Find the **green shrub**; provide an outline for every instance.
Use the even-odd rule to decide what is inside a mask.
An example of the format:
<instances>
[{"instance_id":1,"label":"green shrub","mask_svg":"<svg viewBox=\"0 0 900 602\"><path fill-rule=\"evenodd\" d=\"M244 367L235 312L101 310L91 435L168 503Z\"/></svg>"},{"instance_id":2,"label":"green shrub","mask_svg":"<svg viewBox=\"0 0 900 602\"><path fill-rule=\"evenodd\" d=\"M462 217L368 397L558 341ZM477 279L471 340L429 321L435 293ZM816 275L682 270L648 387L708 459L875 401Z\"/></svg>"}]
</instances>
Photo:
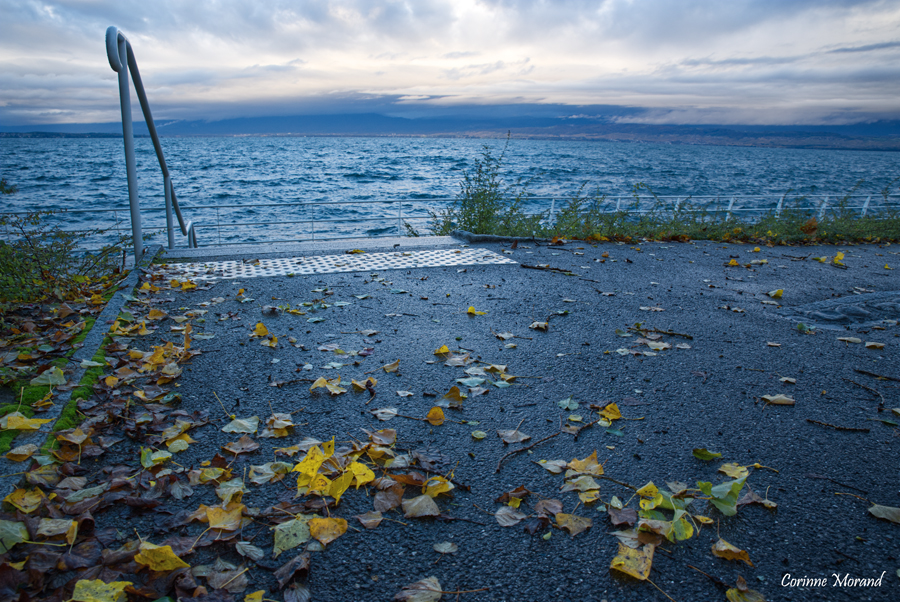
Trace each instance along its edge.
<instances>
[{"instance_id":1,"label":"green shrub","mask_svg":"<svg viewBox=\"0 0 900 602\"><path fill-rule=\"evenodd\" d=\"M50 299L66 300L85 296L89 291L96 288L99 280L121 273L124 268L124 246L128 237L122 236L114 244L108 245L95 252L85 252L78 247L87 238L107 231L73 232L49 226L45 218L55 213L51 211L37 211L22 215L12 214L0 214L0 224L13 234L14 238L0 242L0 303L32 302Z\"/></svg>"},{"instance_id":2,"label":"green shrub","mask_svg":"<svg viewBox=\"0 0 900 602\"><path fill-rule=\"evenodd\" d=\"M431 230L436 235L446 235L457 229L479 234L494 234L508 236L533 236L542 232L541 221L546 218L546 213L533 215L525 213L523 206L532 195L527 191L528 182L517 181L514 185L505 183L502 176L502 163L509 143L508 139L499 157L493 154L490 147L485 145L480 157L476 158L474 170L466 172L461 183L461 190L453 203L439 212L431 212ZM408 227L408 233L415 234L414 230Z\"/></svg>"}]
</instances>

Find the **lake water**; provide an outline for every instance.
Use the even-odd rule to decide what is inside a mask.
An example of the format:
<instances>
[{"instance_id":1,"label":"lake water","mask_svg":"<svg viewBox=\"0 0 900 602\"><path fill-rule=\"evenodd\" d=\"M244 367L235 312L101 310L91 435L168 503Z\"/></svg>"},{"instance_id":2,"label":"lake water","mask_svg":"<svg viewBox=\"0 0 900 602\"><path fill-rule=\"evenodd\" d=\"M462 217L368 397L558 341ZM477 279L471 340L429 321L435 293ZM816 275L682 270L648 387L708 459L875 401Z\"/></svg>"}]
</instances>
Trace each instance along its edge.
<instances>
[{"instance_id":1,"label":"lake water","mask_svg":"<svg viewBox=\"0 0 900 602\"><path fill-rule=\"evenodd\" d=\"M461 179L488 145L495 156L503 152L505 140L359 137L201 137L161 139L184 216L197 224L200 245L253 241L395 235L404 219L426 232L424 217L458 193ZM504 153L503 168L505 182L528 180L528 191L539 197L569 198L581 189L592 194L629 195L635 183L644 182L658 195L692 199L693 203L728 202L733 195L741 196L734 207L771 207L790 190L789 199L805 195L844 196L862 179L854 204L861 204L867 195L881 204L881 190L900 174L900 153L880 152L749 148L580 141L512 140ZM68 228L108 227L117 221L126 232L130 224L122 139L46 139L0 138L0 175L19 188L18 194L2 197L3 211L118 209L114 212L69 213L62 218ZM160 229L164 223L162 177L149 138L136 139L140 196L145 229ZM535 200L530 207L536 211L549 208L550 200ZM820 197L809 197L814 206Z\"/></svg>"}]
</instances>

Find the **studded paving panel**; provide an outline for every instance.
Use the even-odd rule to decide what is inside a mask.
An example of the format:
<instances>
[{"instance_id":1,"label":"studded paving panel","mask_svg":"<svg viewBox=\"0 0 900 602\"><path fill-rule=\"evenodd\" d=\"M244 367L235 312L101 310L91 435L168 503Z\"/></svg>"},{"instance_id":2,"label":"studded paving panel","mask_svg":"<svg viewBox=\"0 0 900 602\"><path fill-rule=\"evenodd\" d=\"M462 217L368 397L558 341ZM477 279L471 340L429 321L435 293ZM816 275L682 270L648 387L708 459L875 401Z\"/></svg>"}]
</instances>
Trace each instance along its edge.
<instances>
[{"instance_id":1,"label":"studded paving panel","mask_svg":"<svg viewBox=\"0 0 900 602\"><path fill-rule=\"evenodd\" d=\"M254 260L247 263L240 261L228 261L197 263L174 263L169 265L181 275L200 280L239 279L273 276L321 274L343 272L379 271L397 269L495 264L516 264L512 260L486 249L445 249L409 252L367 253Z\"/></svg>"}]
</instances>

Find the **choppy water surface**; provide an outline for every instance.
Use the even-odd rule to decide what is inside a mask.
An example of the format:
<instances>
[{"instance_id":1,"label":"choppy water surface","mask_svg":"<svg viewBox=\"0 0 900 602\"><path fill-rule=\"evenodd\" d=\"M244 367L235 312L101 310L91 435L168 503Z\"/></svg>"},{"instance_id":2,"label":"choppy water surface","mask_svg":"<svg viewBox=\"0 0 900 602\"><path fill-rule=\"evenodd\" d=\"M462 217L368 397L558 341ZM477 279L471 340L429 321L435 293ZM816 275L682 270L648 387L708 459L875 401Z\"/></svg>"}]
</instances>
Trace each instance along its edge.
<instances>
[{"instance_id":1,"label":"choppy water surface","mask_svg":"<svg viewBox=\"0 0 900 602\"><path fill-rule=\"evenodd\" d=\"M378 202L402 200L402 217L427 216L427 210L456 195L464 173L472 169L485 144L499 155L506 141L465 139L323 137L239 137L235 138L163 138L163 146L185 217L197 222L200 245L222 242L255 241L397 234L399 205ZM585 192L627 196L636 182L648 183L658 195L729 198L733 195L770 196L813 194L845 195L861 180L865 182L856 192L880 200L880 191L900 174L900 153L748 148L569 141L514 140L510 143L503 161L505 181L527 180L529 191L539 196L570 197L586 184ZM0 174L19 188L19 194L3 197L3 211L46 209L118 209L117 213L68 213L65 218L66 228L86 228L114 224L116 217L127 230L129 217L122 139L26 139L0 138ZM149 138L135 140L144 227L159 229L164 224L162 177ZM321 220L372 218L360 225ZM549 207L549 201L535 201L532 210ZM333 203L295 208L291 203ZM772 199L745 202L774 203ZM274 207L250 207L263 203ZM251 224L233 227L238 221ZM310 220L288 225L293 220Z\"/></svg>"}]
</instances>

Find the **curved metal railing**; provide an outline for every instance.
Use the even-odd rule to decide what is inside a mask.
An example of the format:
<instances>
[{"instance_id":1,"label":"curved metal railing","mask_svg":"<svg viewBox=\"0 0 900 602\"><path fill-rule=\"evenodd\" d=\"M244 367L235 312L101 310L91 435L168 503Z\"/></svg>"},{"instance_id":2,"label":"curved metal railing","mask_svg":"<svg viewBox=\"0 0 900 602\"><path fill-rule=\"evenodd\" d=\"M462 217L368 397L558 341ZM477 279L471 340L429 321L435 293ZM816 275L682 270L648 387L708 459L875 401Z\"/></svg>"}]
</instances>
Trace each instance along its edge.
<instances>
[{"instance_id":1,"label":"curved metal railing","mask_svg":"<svg viewBox=\"0 0 900 602\"><path fill-rule=\"evenodd\" d=\"M173 210L181 231L188 239L188 247L197 248L195 228L192 222L185 223L174 189L133 51L127 38L113 25L106 30L106 48L110 66L118 75L118 79L126 162L126 167L132 225L132 233L136 262L143 256L143 241L135 161L133 128L128 77L128 71L131 70L132 79L163 175L164 183L168 248L174 248L175 244L174 235Z\"/></svg>"}]
</instances>

